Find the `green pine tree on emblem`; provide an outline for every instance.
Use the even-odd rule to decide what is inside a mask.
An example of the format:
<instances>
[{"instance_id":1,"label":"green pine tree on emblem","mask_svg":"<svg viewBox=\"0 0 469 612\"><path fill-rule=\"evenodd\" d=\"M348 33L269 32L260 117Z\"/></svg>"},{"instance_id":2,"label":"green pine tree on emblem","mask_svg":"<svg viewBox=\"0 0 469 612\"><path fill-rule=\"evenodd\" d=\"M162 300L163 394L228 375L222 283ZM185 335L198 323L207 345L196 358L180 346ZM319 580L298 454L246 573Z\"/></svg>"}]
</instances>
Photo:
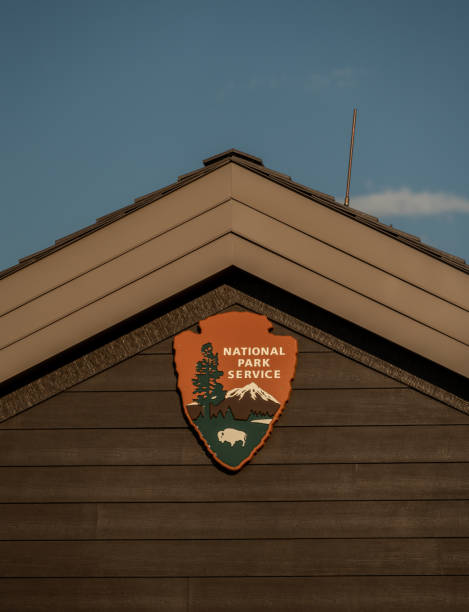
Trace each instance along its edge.
<instances>
[{"instance_id":1,"label":"green pine tree on emblem","mask_svg":"<svg viewBox=\"0 0 469 612\"><path fill-rule=\"evenodd\" d=\"M222 384L217 381L224 373L218 369L218 353L213 354L213 346L210 342L205 344L201 347L202 359L196 363L196 374L192 381L194 385L194 398L204 409L204 416L210 420L210 405L216 406L225 399L225 391Z\"/></svg>"}]
</instances>

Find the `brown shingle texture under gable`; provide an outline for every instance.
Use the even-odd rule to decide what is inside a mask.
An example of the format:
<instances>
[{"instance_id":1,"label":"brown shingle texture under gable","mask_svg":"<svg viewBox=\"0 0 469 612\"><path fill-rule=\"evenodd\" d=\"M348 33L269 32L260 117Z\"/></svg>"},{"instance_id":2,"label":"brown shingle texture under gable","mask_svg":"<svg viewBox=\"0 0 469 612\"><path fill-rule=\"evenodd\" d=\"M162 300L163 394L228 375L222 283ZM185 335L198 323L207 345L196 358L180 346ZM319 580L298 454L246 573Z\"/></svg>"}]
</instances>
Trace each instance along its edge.
<instances>
[{"instance_id":1,"label":"brown shingle texture under gable","mask_svg":"<svg viewBox=\"0 0 469 612\"><path fill-rule=\"evenodd\" d=\"M336 202L334 197L301 184L294 181L287 175L265 167L262 159L235 149L230 149L226 151L203 160L204 167L179 176L177 181L169 185L139 197L135 199L133 203L101 217L97 218L95 223L78 230L55 241L55 244L20 259L17 264L0 272L0 279L5 277L51 254L89 234L121 218L206 175L229 163L234 163L260 175L282 186L336 211L391 237L403 243L464 272L469 272L469 266L463 259L425 244L417 237L380 222L378 218Z\"/></svg>"}]
</instances>

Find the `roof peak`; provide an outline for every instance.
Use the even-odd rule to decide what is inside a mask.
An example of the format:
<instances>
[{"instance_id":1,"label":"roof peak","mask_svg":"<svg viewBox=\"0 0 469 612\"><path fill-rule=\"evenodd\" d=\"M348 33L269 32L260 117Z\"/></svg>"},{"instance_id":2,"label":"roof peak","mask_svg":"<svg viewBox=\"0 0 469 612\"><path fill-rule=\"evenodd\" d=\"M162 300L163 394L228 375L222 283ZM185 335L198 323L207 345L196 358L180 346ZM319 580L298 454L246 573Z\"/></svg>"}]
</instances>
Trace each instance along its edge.
<instances>
[{"instance_id":1,"label":"roof peak","mask_svg":"<svg viewBox=\"0 0 469 612\"><path fill-rule=\"evenodd\" d=\"M233 148L231 148L221 153L214 155L203 160L204 166L208 166L218 162L224 159L237 157L258 165L264 166L263 161L261 158L252 155Z\"/></svg>"}]
</instances>

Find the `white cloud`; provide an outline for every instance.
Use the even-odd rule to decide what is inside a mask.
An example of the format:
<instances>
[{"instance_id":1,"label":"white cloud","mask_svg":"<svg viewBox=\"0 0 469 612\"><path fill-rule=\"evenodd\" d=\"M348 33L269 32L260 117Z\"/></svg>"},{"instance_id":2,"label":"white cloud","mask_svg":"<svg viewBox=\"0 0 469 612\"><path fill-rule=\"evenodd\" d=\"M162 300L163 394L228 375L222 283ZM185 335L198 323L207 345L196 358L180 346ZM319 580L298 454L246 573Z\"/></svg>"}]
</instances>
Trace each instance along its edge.
<instances>
[{"instance_id":1,"label":"white cloud","mask_svg":"<svg viewBox=\"0 0 469 612\"><path fill-rule=\"evenodd\" d=\"M373 193L366 195L358 196L351 198L351 207L376 215L432 215L453 212L460 212L469 213L469 199L446 193L440 192L436 193L426 192L413 192L407 188L402 188L399 190L389 190L378 193Z\"/></svg>"}]
</instances>

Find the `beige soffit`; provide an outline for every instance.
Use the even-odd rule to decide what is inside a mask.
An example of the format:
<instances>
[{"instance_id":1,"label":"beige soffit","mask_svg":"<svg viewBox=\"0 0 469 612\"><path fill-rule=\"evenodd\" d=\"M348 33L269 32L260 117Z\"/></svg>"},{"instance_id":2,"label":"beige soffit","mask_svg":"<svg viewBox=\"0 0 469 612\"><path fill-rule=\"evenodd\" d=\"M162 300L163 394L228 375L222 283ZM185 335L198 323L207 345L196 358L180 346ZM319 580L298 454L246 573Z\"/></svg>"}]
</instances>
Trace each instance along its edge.
<instances>
[{"instance_id":1,"label":"beige soffit","mask_svg":"<svg viewBox=\"0 0 469 612\"><path fill-rule=\"evenodd\" d=\"M231 265L236 266L463 375L469 375L469 296L468 275L390 237L233 163L229 163L156 201L113 222L1 280L2 310L0 317L0 380L4 380L44 360Z\"/></svg>"}]
</instances>

